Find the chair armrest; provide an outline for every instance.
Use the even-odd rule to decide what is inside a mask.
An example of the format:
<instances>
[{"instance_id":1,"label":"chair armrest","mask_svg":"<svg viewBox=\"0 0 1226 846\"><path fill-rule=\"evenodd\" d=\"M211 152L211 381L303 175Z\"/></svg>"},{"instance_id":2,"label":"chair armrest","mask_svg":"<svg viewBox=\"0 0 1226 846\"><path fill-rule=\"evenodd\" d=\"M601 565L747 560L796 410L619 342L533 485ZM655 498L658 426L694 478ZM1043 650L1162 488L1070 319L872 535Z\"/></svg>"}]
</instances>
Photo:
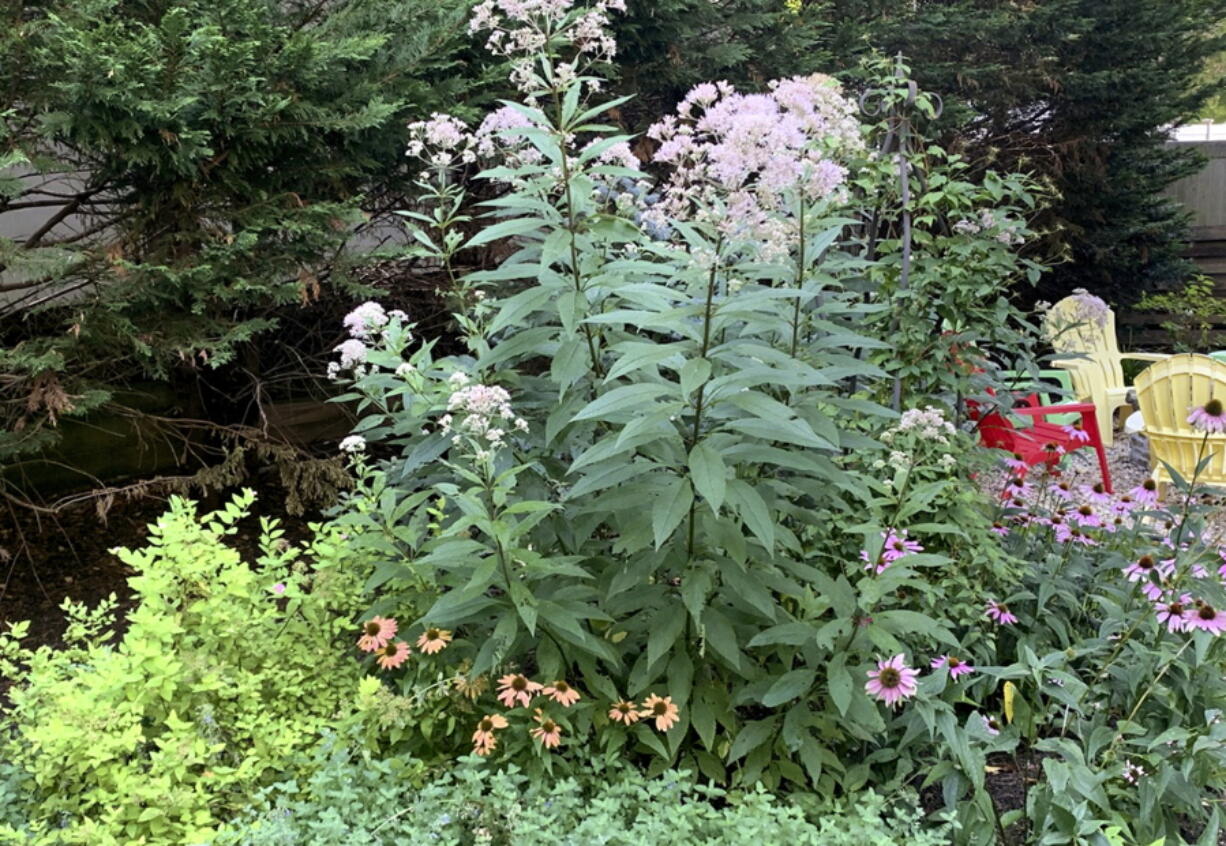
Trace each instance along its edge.
<instances>
[{"instance_id":1,"label":"chair armrest","mask_svg":"<svg viewBox=\"0 0 1226 846\"><path fill-rule=\"evenodd\" d=\"M1069 403L1051 406L1017 406L1010 410L1014 413L1031 416L1044 416L1048 414L1065 413L1095 413L1095 405L1091 403Z\"/></svg>"},{"instance_id":2,"label":"chair armrest","mask_svg":"<svg viewBox=\"0 0 1226 846\"><path fill-rule=\"evenodd\" d=\"M1119 358L1154 362L1161 361L1169 357L1170 354L1132 352L1130 353L1121 353Z\"/></svg>"}]
</instances>

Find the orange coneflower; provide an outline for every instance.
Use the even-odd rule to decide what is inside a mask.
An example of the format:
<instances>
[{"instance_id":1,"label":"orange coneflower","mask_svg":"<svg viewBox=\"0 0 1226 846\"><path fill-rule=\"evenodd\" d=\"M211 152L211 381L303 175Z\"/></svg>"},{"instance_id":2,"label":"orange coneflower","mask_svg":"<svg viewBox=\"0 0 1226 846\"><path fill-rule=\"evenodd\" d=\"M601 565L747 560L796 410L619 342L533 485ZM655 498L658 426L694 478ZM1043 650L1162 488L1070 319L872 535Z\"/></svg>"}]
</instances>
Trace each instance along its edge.
<instances>
[{"instance_id":1,"label":"orange coneflower","mask_svg":"<svg viewBox=\"0 0 1226 846\"><path fill-rule=\"evenodd\" d=\"M635 703L623 700L613 704L608 713L609 719L615 722L620 722L626 725L631 725L640 719L640 715L636 708Z\"/></svg>"},{"instance_id":2,"label":"orange coneflower","mask_svg":"<svg viewBox=\"0 0 1226 846\"><path fill-rule=\"evenodd\" d=\"M403 641L389 642L377 651L377 663L385 669L394 669L403 664L410 654L410 649L407 643Z\"/></svg>"},{"instance_id":3,"label":"orange coneflower","mask_svg":"<svg viewBox=\"0 0 1226 846\"><path fill-rule=\"evenodd\" d=\"M508 721L503 717L497 714L484 716L478 723L476 729L472 737L475 755L483 756L487 755L496 748L497 743L494 731L508 727Z\"/></svg>"},{"instance_id":4,"label":"orange coneflower","mask_svg":"<svg viewBox=\"0 0 1226 846\"><path fill-rule=\"evenodd\" d=\"M540 741L548 749L556 747L560 744L562 729L560 725L537 709L536 720L539 725L531 730L531 735Z\"/></svg>"},{"instance_id":5,"label":"orange coneflower","mask_svg":"<svg viewBox=\"0 0 1226 846\"><path fill-rule=\"evenodd\" d=\"M359 649L369 652L373 652L386 646L397 631L398 625L394 618L375 617L363 624L363 633L357 643Z\"/></svg>"},{"instance_id":6,"label":"orange coneflower","mask_svg":"<svg viewBox=\"0 0 1226 846\"><path fill-rule=\"evenodd\" d=\"M528 707L535 694L543 688L539 683L531 681L521 674L508 674L499 679L499 691L496 698L507 707L514 707L516 703Z\"/></svg>"},{"instance_id":7,"label":"orange coneflower","mask_svg":"<svg viewBox=\"0 0 1226 846\"><path fill-rule=\"evenodd\" d=\"M638 715L643 718L654 718L656 730L669 731L676 723L679 716L679 709L672 701L670 696L660 697L653 694L646 699L643 704L643 708Z\"/></svg>"},{"instance_id":8,"label":"orange coneflower","mask_svg":"<svg viewBox=\"0 0 1226 846\"><path fill-rule=\"evenodd\" d=\"M425 654L432 655L442 651L452 639L452 631L432 627L426 629L418 639L417 644L419 650Z\"/></svg>"},{"instance_id":9,"label":"orange coneflower","mask_svg":"<svg viewBox=\"0 0 1226 846\"><path fill-rule=\"evenodd\" d=\"M553 683L553 685L543 688L542 693L565 707L569 707L581 698L580 693L563 680L558 680Z\"/></svg>"}]
</instances>

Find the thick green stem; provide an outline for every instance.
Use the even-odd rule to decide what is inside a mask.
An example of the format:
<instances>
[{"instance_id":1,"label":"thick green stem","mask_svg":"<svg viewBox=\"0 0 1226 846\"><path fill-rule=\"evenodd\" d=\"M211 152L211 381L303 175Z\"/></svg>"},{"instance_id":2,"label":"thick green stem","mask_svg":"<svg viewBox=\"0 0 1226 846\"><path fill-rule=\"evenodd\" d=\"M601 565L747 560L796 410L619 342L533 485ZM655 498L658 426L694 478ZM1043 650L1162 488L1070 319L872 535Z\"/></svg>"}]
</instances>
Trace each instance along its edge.
<instances>
[{"instance_id":1,"label":"thick green stem","mask_svg":"<svg viewBox=\"0 0 1226 846\"><path fill-rule=\"evenodd\" d=\"M714 298L718 276L718 259L721 243L717 240L715 252L716 258L713 262L708 279L704 311L703 333L700 349L699 358L706 359L711 341L711 328ZM687 447L687 456L697 443L700 435L705 398L705 382L697 388L693 423ZM687 547L688 555L692 557L694 551L696 536L696 501L692 501L688 516L689 522Z\"/></svg>"}]
</instances>

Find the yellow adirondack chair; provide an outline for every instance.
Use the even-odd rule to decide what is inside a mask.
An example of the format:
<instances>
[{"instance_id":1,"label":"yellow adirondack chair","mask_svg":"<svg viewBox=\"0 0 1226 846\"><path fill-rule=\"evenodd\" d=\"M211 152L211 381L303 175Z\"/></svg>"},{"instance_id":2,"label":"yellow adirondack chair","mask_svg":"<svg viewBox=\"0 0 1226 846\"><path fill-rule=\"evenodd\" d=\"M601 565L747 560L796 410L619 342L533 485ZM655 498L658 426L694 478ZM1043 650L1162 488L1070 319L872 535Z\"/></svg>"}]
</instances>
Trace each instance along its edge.
<instances>
[{"instance_id":1,"label":"yellow adirondack chair","mask_svg":"<svg viewBox=\"0 0 1226 846\"><path fill-rule=\"evenodd\" d=\"M1162 462L1166 462L1187 480L1192 478L1203 443L1203 457L1212 454L1212 459L1197 480L1209 484L1226 484L1226 434L1210 434L1206 443L1204 433L1193 428L1186 420L1192 407L1202 406L1214 397L1226 402L1226 364L1202 355L1180 353L1152 365L1138 375L1135 386L1149 444L1153 478L1160 483L1170 483L1170 476Z\"/></svg>"},{"instance_id":2,"label":"yellow adirondack chair","mask_svg":"<svg viewBox=\"0 0 1226 846\"><path fill-rule=\"evenodd\" d=\"M1114 419L1116 409L1129 406L1121 361L1127 359L1156 362L1167 358L1164 354L1140 353L1121 353L1117 343L1114 313L1099 299L1083 293L1067 297L1052 306L1044 320L1044 332L1057 353L1076 354L1076 358L1053 360L1055 366L1069 371L1077 399L1095 404L1099 427L1105 446L1113 443Z\"/></svg>"}]
</instances>

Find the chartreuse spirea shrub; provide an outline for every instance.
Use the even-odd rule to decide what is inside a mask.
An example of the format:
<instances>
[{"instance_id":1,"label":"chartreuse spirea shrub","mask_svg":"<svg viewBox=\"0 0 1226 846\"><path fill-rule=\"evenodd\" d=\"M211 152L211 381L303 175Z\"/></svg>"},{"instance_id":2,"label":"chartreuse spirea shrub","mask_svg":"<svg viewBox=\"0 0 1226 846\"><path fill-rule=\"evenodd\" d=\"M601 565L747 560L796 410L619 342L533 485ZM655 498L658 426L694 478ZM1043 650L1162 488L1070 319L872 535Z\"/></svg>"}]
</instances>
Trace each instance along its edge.
<instances>
[{"instance_id":1,"label":"chartreuse spirea shrub","mask_svg":"<svg viewBox=\"0 0 1226 846\"><path fill-rule=\"evenodd\" d=\"M421 846L524 846L547 843L563 846L645 846L717 844L723 846L788 843L828 846L885 846L901 842L923 846L949 842L941 826L922 826L914 795L904 795L889 804L869 790L850 803L803 807L772 796L760 787L732 795L718 788L696 785L689 774L669 771L651 779L626 768L579 767L571 776L541 783L513 766L498 770L466 758L432 778L420 762L400 757L383 760L359 752L338 737L331 737L314 752L308 781L275 785L262 791L249 814L222 830L215 843L230 846L347 846L352 843Z\"/></svg>"},{"instance_id":2,"label":"chartreuse spirea shrub","mask_svg":"<svg viewBox=\"0 0 1226 846\"><path fill-rule=\"evenodd\" d=\"M91 609L69 602L64 607L70 621L63 648L22 648L20 623L0 636L0 662L11 683L0 746L5 788L6 842L105 844L205 843L221 821L241 810L259 787L296 776L295 756L316 746L320 731L336 724L350 710L361 669L347 652L360 586L350 549L337 531L321 529L306 547L290 546L272 522L263 523L263 551L256 562L247 562L226 542L254 499L248 492L220 511L198 516L191 503L178 499L151 530L145 549L116 551L137 574L130 580L137 603L122 634L114 638L115 599Z\"/></svg>"},{"instance_id":3,"label":"chartreuse spirea shrub","mask_svg":"<svg viewBox=\"0 0 1226 846\"><path fill-rule=\"evenodd\" d=\"M642 761L654 773L676 766L733 787L796 788L830 799L875 783L887 789L921 779L946 744L971 749L966 677L945 686L943 670L915 682L914 668L951 659L988 665L982 608L1012 583L985 501L966 496L965 455L973 446L949 407L902 418L884 404L902 371L889 353L899 326L923 323L929 368L909 370L904 397L932 393L936 403L976 390L971 370L946 364L965 336L999 338L997 302L1022 265L1010 255L1025 200L1015 181L998 180L990 196L950 178L923 226L996 263L964 282L994 309L969 309L946 337L933 256L925 290L898 309L884 262L896 267L896 242L865 236L865 193L898 179L872 152L878 127L861 127L849 100L824 76L779 80L759 96L703 84L652 130L658 181L641 169L625 137L599 122L609 108L589 67L614 49L604 25L620 3L488 2L478 5L472 23L511 62L522 99L490 115L474 132L448 115L411 126L409 152L423 162L426 209L409 214L420 250L455 278L468 354L444 358L415 336L409 318L368 302L351 313L333 373L364 416L344 446L352 454L359 487L337 519L377 561L365 587L377 594L359 636L385 689L361 689L375 723L396 707L425 717L401 720L400 748L417 758L466 751L537 774L572 767L575 750ZM461 276L457 255L494 240L510 240L512 254L496 268ZM983 786L983 757L967 753L947 773L952 805ZM501 190L498 198L471 209L454 174L476 163ZM934 426L947 445L897 462L878 435L904 425L896 452ZM458 674L471 706L432 695L440 674ZM918 729L895 708L916 695L931 705ZM994 214L992 226L952 228L982 210ZM958 526L951 515L976 508L979 514ZM890 481L876 458L897 468Z\"/></svg>"}]
</instances>

